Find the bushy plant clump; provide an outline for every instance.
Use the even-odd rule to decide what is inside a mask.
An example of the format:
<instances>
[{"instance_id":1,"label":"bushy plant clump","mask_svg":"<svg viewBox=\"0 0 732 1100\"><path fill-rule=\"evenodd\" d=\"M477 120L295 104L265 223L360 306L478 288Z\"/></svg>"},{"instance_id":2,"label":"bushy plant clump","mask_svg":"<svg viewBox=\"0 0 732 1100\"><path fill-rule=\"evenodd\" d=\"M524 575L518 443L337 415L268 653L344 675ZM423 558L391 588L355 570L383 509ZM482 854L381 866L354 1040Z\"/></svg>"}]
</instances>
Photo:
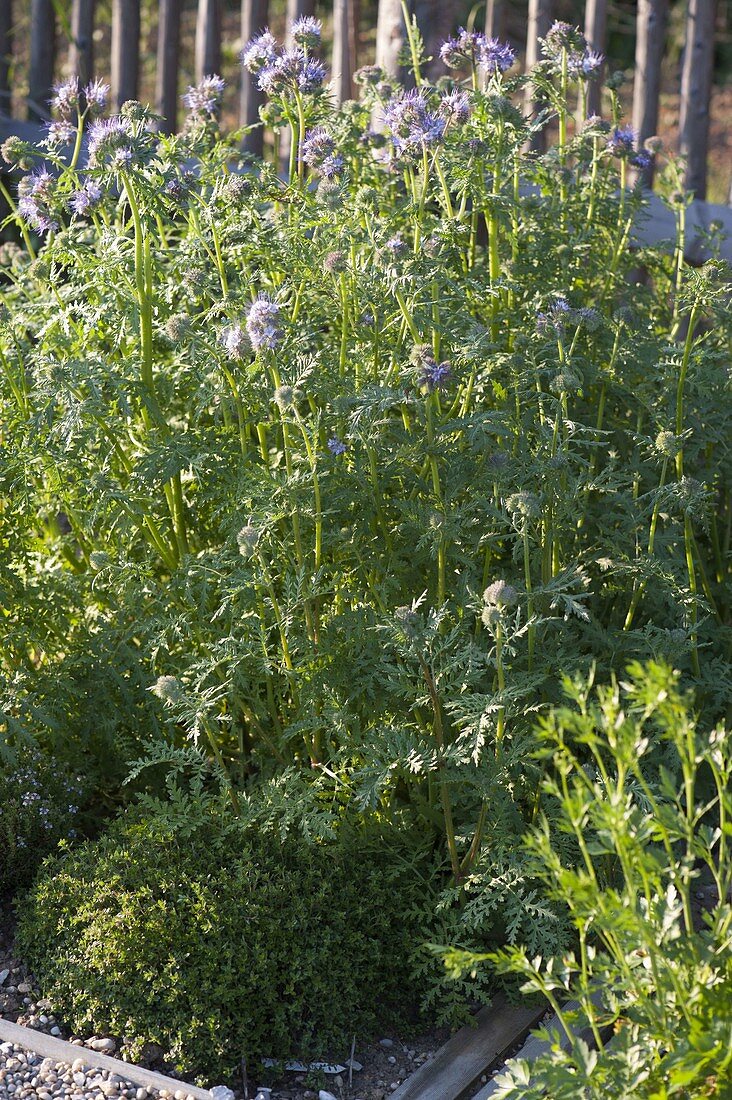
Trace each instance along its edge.
<instances>
[{"instance_id":1,"label":"bushy plant clump","mask_svg":"<svg viewBox=\"0 0 732 1100\"><path fill-rule=\"evenodd\" d=\"M57 1010L78 1031L110 1033L125 1039L129 1056L137 1057L147 1041L158 1044L176 1069L203 1074L212 1084L238 1071L241 1058L312 1056L347 1057L353 1036L404 1023L419 1002L411 959L433 891L433 876L421 842L403 835L346 833L325 844L290 834L284 840L265 830L223 825L220 816L188 804L187 822L175 828L154 819L119 821L99 841L83 845L50 861L23 905L18 944Z\"/></svg>"},{"instance_id":2,"label":"bushy plant clump","mask_svg":"<svg viewBox=\"0 0 732 1100\"><path fill-rule=\"evenodd\" d=\"M463 30L442 50L452 75L433 86L423 78L419 35L409 26L414 88L401 88L374 67L360 72L361 99L335 108L326 93L311 20L295 50L284 51L267 31L247 46L242 59L269 97L262 116L274 135L275 163L254 162L217 125L221 81L211 76L186 97L190 113L183 135L162 137L148 108L131 102L113 119L100 118L102 89L63 85L55 96L56 120L43 151L12 141L3 154L26 173L17 183L17 216L26 244L6 265L6 317L0 328L4 467L13 537L0 543L0 578L14 594L2 643L11 718L27 733L38 678L63 677L68 658L89 635L111 653L124 690L118 728L132 731L144 697L157 708L149 760L163 764L189 743L216 765L235 815L271 790L331 784L331 802L383 820L405 814L444 849L461 935L561 947L567 940L556 906L541 898L516 839L542 809L541 766L531 755L533 714L557 700L562 672L596 667L600 679L635 658L663 657L680 668L714 717L729 705L731 499L728 272L715 258L696 271L685 265L685 208L675 165L667 164L664 188L678 231L666 250L631 245L646 202L631 178L652 156L622 124L614 79L606 121L573 111L598 63L574 28L556 23L535 73L516 78L510 49ZM527 79L535 82L548 111L528 122L516 106ZM556 119L558 140L543 156L525 149L549 118ZM62 613L33 616L62 585L71 593ZM286 126L292 131L288 172L279 174L278 141Z\"/></svg>"},{"instance_id":3,"label":"bushy plant clump","mask_svg":"<svg viewBox=\"0 0 732 1100\"><path fill-rule=\"evenodd\" d=\"M88 794L88 784L84 777L75 775L65 765L25 745L17 755L13 767L0 770L0 897L14 893L31 882L44 856L55 848L59 840L72 838L78 833L82 810Z\"/></svg>"},{"instance_id":4,"label":"bushy plant clump","mask_svg":"<svg viewBox=\"0 0 732 1100\"><path fill-rule=\"evenodd\" d=\"M588 683L566 681L569 702L546 717L539 728L544 754L552 760L555 771L544 787L559 812L556 824L573 839L578 858L570 863L557 845L558 835L546 819L526 838L547 893L569 909L577 938L577 951L557 957L534 956L517 947L488 956L493 966L522 977L525 991L544 995L574 1038L567 1051L558 1044L532 1064L515 1059L498 1078L500 1098L624 1097L630 1100L658 1100L662 1097L728 1097L732 1092L732 956L729 945L732 922L732 859L729 824L732 811L732 744L723 726L705 734L696 727L691 700L679 692L678 677L665 666L630 667L628 682L593 692ZM447 961L456 974L481 960L453 951ZM580 1011L565 1008L566 999L579 1001ZM585 1028L590 1044L577 1036Z\"/></svg>"}]
</instances>

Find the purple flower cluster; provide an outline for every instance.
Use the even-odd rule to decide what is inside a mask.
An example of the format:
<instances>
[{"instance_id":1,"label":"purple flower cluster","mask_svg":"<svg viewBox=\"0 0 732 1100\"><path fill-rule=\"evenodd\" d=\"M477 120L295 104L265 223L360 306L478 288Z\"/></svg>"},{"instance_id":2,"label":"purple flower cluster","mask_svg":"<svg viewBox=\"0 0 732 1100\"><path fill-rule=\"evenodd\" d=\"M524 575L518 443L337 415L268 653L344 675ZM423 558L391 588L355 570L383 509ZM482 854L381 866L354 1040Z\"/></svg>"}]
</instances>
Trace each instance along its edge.
<instances>
[{"instance_id":1,"label":"purple flower cluster","mask_svg":"<svg viewBox=\"0 0 732 1100\"><path fill-rule=\"evenodd\" d=\"M554 21L543 41L542 52L547 59L554 61L559 61L563 53L576 55L584 52L587 45L585 38L579 29L564 21Z\"/></svg>"},{"instance_id":2,"label":"purple flower cluster","mask_svg":"<svg viewBox=\"0 0 732 1100\"><path fill-rule=\"evenodd\" d=\"M492 75L505 72L512 67L516 60L516 54L508 44L502 43L496 38L488 38L485 34L460 28L456 36L445 41L440 50L440 56L444 64L451 68L459 68L467 62L474 66L479 66L485 69Z\"/></svg>"},{"instance_id":3,"label":"purple flower cluster","mask_svg":"<svg viewBox=\"0 0 732 1100\"><path fill-rule=\"evenodd\" d=\"M75 76L55 86L50 103L52 111L62 119L68 121L74 117L81 108L83 103L87 104L84 110L93 116L99 114L105 109L109 92L109 86L100 80L90 81L82 90L79 79Z\"/></svg>"},{"instance_id":4,"label":"purple flower cluster","mask_svg":"<svg viewBox=\"0 0 732 1100\"><path fill-rule=\"evenodd\" d=\"M582 79L592 79L598 75L604 61L604 54L589 49L585 49L581 54L580 52L568 54L568 72Z\"/></svg>"},{"instance_id":5,"label":"purple flower cluster","mask_svg":"<svg viewBox=\"0 0 732 1100\"><path fill-rule=\"evenodd\" d=\"M266 294L259 294L248 311L246 322L246 330L254 350L273 349L280 343L283 334L278 325L280 310L278 305Z\"/></svg>"},{"instance_id":6,"label":"purple flower cluster","mask_svg":"<svg viewBox=\"0 0 732 1100\"><path fill-rule=\"evenodd\" d=\"M256 75L259 88L270 96L288 97L296 93L306 95L315 93L321 88L326 75L325 67L317 60L308 56L305 46L318 43L314 40L316 29L319 40L320 26L317 20L304 18L295 22L292 29L296 45L289 49L280 49L271 32L267 29L250 41L242 51L241 60L243 67L249 72Z\"/></svg>"},{"instance_id":7,"label":"purple flower cluster","mask_svg":"<svg viewBox=\"0 0 732 1100\"><path fill-rule=\"evenodd\" d=\"M327 179L335 178L343 171L345 164L344 157L337 153L335 141L324 127L319 127L307 133L301 147L302 160L311 168Z\"/></svg>"},{"instance_id":8,"label":"purple flower cluster","mask_svg":"<svg viewBox=\"0 0 732 1100\"><path fill-rule=\"evenodd\" d=\"M554 72L560 71L565 58L568 74L583 80L592 79L598 75L604 61L604 55L588 48L587 42L579 29L566 22L556 21L552 26L543 42L542 52Z\"/></svg>"},{"instance_id":9,"label":"purple flower cluster","mask_svg":"<svg viewBox=\"0 0 732 1100\"><path fill-rule=\"evenodd\" d=\"M566 324L584 325L589 331L595 331L600 323L600 317L596 310L590 307L581 307L577 309L571 307L566 298L558 295L550 304L546 312L537 312L537 329L540 333L551 331L560 333Z\"/></svg>"},{"instance_id":10,"label":"purple flower cluster","mask_svg":"<svg viewBox=\"0 0 732 1100\"><path fill-rule=\"evenodd\" d=\"M93 180L87 180L81 188L73 192L69 204L73 213L79 216L84 216L91 212L101 199L103 193L101 186Z\"/></svg>"},{"instance_id":11,"label":"purple flower cluster","mask_svg":"<svg viewBox=\"0 0 732 1100\"><path fill-rule=\"evenodd\" d=\"M240 56L241 65L250 73L254 75L258 74L264 69L273 64L277 56L278 43L269 30L265 29L261 34L250 40L244 48Z\"/></svg>"},{"instance_id":12,"label":"purple flower cluster","mask_svg":"<svg viewBox=\"0 0 732 1100\"><path fill-rule=\"evenodd\" d=\"M116 170L123 170L129 167L133 159L133 144L134 136L132 123L129 119L121 116L114 116L107 119L94 121L88 129L88 162L90 167L98 167L107 162Z\"/></svg>"},{"instance_id":13,"label":"purple flower cluster","mask_svg":"<svg viewBox=\"0 0 732 1100\"><path fill-rule=\"evenodd\" d=\"M397 155L419 155L424 148L437 144L443 139L447 123L445 118L429 109L427 100L421 91L414 89L401 96L392 98L384 109L384 120L390 131L394 149Z\"/></svg>"},{"instance_id":14,"label":"purple flower cluster","mask_svg":"<svg viewBox=\"0 0 732 1100\"><path fill-rule=\"evenodd\" d=\"M438 363L431 357L422 364L420 379L420 386L427 389L430 393L442 389L448 384L452 377L451 363L447 361Z\"/></svg>"},{"instance_id":15,"label":"purple flower cluster","mask_svg":"<svg viewBox=\"0 0 732 1100\"><path fill-rule=\"evenodd\" d=\"M246 331L238 324L234 324L223 331L222 336L222 342L228 355L232 358L237 360L242 359L251 351L252 343Z\"/></svg>"},{"instance_id":16,"label":"purple flower cluster","mask_svg":"<svg viewBox=\"0 0 732 1100\"><path fill-rule=\"evenodd\" d=\"M438 110L440 114L447 122L459 125L465 122L470 115L471 111L470 99L467 93L457 90L446 94L441 98Z\"/></svg>"},{"instance_id":17,"label":"purple flower cluster","mask_svg":"<svg viewBox=\"0 0 732 1100\"><path fill-rule=\"evenodd\" d=\"M291 36L293 41L298 45L306 49L311 48L315 48L320 44L322 31L322 27L321 22L313 17L304 16L294 21L291 26Z\"/></svg>"},{"instance_id":18,"label":"purple flower cluster","mask_svg":"<svg viewBox=\"0 0 732 1100\"><path fill-rule=\"evenodd\" d=\"M71 144L75 139L77 132L77 126L69 119L61 118L63 119L57 119L45 124L46 132L46 137L43 143L50 149L56 149Z\"/></svg>"},{"instance_id":19,"label":"purple flower cluster","mask_svg":"<svg viewBox=\"0 0 732 1100\"><path fill-rule=\"evenodd\" d=\"M615 156L621 158L627 158L632 165L640 169L645 169L651 163L652 155L647 149L636 149L636 134L632 127L621 127L614 129L608 140L608 150Z\"/></svg>"},{"instance_id":20,"label":"purple flower cluster","mask_svg":"<svg viewBox=\"0 0 732 1100\"><path fill-rule=\"evenodd\" d=\"M328 449L332 455L337 457L343 455L347 450L347 444L341 440L336 435L327 440L327 445Z\"/></svg>"},{"instance_id":21,"label":"purple flower cluster","mask_svg":"<svg viewBox=\"0 0 732 1100\"><path fill-rule=\"evenodd\" d=\"M181 99L190 112L197 115L214 115L221 105L225 82L219 75L213 74L203 78L195 87L190 87Z\"/></svg>"},{"instance_id":22,"label":"purple flower cluster","mask_svg":"<svg viewBox=\"0 0 732 1100\"><path fill-rule=\"evenodd\" d=\"M287 96L298 92L305 95L312 94L321 88L326 74L325 67L314 58L309 58L301 47L283 50L272 64L262 70L259 75L258 82L259 88L269 95L278 95Z\"/></svg>"},{"instance_id":23,"label":"purple flower cluster","mask_svg":"<svg viewBox=\"0 0 732 1100\"><path fill-rule=\"evenodd\" d=\"M566 322L570 320L571 310L570 306L565 297L560 296L554 299L549 306L546 312L541 311L537 313L537 332L544 333L550 331L561 332Z\"/></svg>"},{"instance_id":24,"label":"purple flower cluster","mask_svg":"<svg viewBox=\"0 0 732 1100\"><path fill-rule=\"evenodd\" d=\"M17 212L29 226L39 233L55 231L59 228L58 223L52 215L50 207L55 191L56 182L51 173L44 169L39 169L19 180Z\"/></svg>"}]
</instances>

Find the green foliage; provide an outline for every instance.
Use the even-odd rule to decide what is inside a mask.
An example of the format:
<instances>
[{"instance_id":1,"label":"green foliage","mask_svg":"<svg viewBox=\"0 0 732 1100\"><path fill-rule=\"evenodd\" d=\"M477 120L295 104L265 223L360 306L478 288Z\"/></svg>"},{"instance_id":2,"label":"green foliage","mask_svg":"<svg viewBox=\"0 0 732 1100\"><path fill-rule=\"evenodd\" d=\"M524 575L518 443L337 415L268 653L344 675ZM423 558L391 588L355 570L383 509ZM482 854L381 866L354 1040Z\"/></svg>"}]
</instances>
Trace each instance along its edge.
<instances>
[{"instance_id":1,"label":"green foliage","mask_svg":"<svg viewBox=\"0 0 732 1100\"><path fill-rule=\"evenodd\" d=\"M58 760L54 760L34 749L24 746L17 755L12 769L0 770L0 897L14 893L31 882L43 857L54 849L60 840L75 837L82 820L82 811L88 795L88 783L85 777L75 775Z\"/></svg>"},{"instance_id":2,"label":"green foliage","mask_svg":"<svg viewBox=\"0 0 732 1100\"><path fill-rule=\"evenodd\" d=\"M558 827L574 839L579 859L573 864L560 858L556 834L544 820L527 840L548 897L569 909L578 949L550 959L515 946L480 958L461 951L448 953L450 969L460 975L488 958L499 970L521 976L525 992L541 993L578 1030L588 1026L597 1050L577 1038L566 1053L558 1046L532 1064L511 1060L499 1079L501 1097L558 1098L621 1096L633 1100L729 1096L732 1089L732 955L730 951L732 868L730 845L732 746L723 727L706 734L697 729L690 700L679 691L678 677L664 665L631 666L627 683L592 693L578 681L565 685L574 705L557 708L541 723L541 736L551 772L544 786L559 808ZM565 997L579 1002L579 1012L563 1011Z\"/></svg>"},{"instance_id":3,"label":"green foliage","mask_svg":"<svg viewBox=\"0 0 732 1100\"><path fill-rule=\"evenodd\" d=\"M55 170L18 179L15 214L26 247L6 252L0 317L2 693L1 754L31 740L80 757L107 799L132 758L145 809L183 830L187 805L175 782L180 767L194 767L199 794L222 821L217 776L233 818L244 823L258 801L275 817L302 803L314 838L332 835L345 807L379 823L407 822L446 853L445 922L464 949L505 940L561 952L568 938L560 904L542 898L518 838L547 806L531 726L560 696L561 675L594 667L603 683L634 659L666 659L696 688L706 723L730 706L732 502L729 271L714 258L694 272L684 263L686 205L677 164L659 165L677 231L670 250L634 246L634 228L646 214L646 199L630 180L644 154L622 128L617 90L608 89L610 120L583 120L574 109L586 91L581 36L559 24L532 76L515 78L506 64L476 66L473 46L455 48L471 69L408 95L373 71L362 74L362 99L335 108L305 55L273 69L263 123L292 130L289 171L241 155L239 135L220 132L214 79L200 89L182 135L162 136L149 109L128 103L119 118L89 127L86 161L80 139L65 160L51 138L43 149L3 147L21 168L43 156ZM532 135L555 119L559 141L542 156L525 151ZM530 122L518 110L529 78L548 107ZM79 138L88 115L65 119ZM409 52L418 71L420 43L412 32Z\"/></svg>"},{"instance_id":4,"label":"green foliage","mask_svg":"<svg viewBox=\"0 0 732 1100\"><path fill-rule=\"evenodd\" d=\"M25 903L20 918L19 943L55 1008L76 1030L105 1031L124 1037L133 1058L147 1040L159 1043L177 1069L203 1074L211 1083L237 1071L240 1058L347 1055L354 1032L363 1036L403 1020L418 1001L410 957L433 890L433 874L418 841L394 832L342 831L337 838L323 844L292 832L285 836L222 818L198 804L195 787L189 793L187 829L149 812L145 820L120 820L105 836L49 861Z\"/></svg>"}]
</instances>

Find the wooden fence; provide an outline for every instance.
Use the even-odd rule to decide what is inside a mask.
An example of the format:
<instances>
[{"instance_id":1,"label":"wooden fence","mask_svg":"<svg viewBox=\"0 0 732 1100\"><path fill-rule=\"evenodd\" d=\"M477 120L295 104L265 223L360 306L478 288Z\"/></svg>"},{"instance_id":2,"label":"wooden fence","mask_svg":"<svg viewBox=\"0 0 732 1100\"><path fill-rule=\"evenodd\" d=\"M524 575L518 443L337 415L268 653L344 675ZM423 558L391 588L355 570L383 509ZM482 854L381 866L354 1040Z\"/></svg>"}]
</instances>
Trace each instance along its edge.
<instances>
[{"instance_id":1,"label":"wooden fence","mask_svg":"<svg viewBox=\"0 0 732 1100\"><path fill-rule=\"evenodd\" d=\"M699 199L706 196L711 91L714 59L717 0L687 0L685 11L686 29L680 87L679 151L687 158L686 185ZM27 112L29 120L43 120L54 80L77 73L84 82L94 74L95 0L71 0L67 57L54 56L55 0L22 0L30 5L30 21ZM661 68L667 36L669 0L637 0L636 41L632 122L641 142L657 132ZM170 132L177 126L180 90L180 51L182 0L158 0L155 105ZM139 94L141 0L112 0L111 57L112 108ZM360 21L360 0L332 0L332 91L339 101L352 96L355 65L371 62L373 57L357 56ZM222 9L224 0L198 0L195 39L195 79L219 69L221 58ZM405 35L400 0L379 0L375 60L390 74L395 74ZM440 41L453 30L451 4L442 0L409 0L431 54L437 54ZM527 0L525 60L529 66L538 58L538 40L545 35L554 17L554 0ZM13 0L0 0L0 104L9 102L13 49ZM584 30L591 48L604 52L608 28L608 0L586 0ZM240 38L244 43L268 23L269 0L241 0ZM247 73L240 75L239 119L242 125L256 124L262 96ZM485 32L500 37L510 0L486 0ZM317 14L315 0L286 0L288 24L298 16ZM261 127L246 135L246 149L261 152ZM600 110L598 87L591 92L590 111ZM2 129L10 129L7 118Z\"/></svg>"}]
</instances>

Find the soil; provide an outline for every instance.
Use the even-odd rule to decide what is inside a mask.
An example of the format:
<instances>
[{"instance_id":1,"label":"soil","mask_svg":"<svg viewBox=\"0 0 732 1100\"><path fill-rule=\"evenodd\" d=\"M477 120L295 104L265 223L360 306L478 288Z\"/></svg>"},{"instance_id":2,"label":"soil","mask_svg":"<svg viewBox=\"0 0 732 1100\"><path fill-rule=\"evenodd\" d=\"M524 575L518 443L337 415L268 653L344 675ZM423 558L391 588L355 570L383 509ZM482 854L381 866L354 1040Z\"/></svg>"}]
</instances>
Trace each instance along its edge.
<instances>
[{"instance_id":1,"label":"soil","mask_svg":"<svg viewBox=\"0 0 732 1100\"><path fill-rule=\"evenodd\" d=\"M280 1072L270 1069L248 1079L248 1097L241 1079L225 1083L236 1092L237 1100L254 1100L260 1087L271 1088L271 1093L263 1092L263 1100L318 1100L321 1090L340 1100L384 1100L424 1062L430 1060L450 1035L444 1027L405 1039L398 1034L385 1035L370 1043L356 1044L353 1054L353 1069L344 1065L351 1055L333 1061L344 1069L338 1073L326 1073L317 1068L308 1072ZM54 1016L51 1003L45 1000L32 974L14 949L14 920L12 908L0 899L0 1017L68 1040L89 1043L105 1036L78 1036ZM150 1044L145 1056L137 1061L147 1067L174 1077L179 1076L166 1065L163 1051Z\"/></svg>"}]
</instances>

